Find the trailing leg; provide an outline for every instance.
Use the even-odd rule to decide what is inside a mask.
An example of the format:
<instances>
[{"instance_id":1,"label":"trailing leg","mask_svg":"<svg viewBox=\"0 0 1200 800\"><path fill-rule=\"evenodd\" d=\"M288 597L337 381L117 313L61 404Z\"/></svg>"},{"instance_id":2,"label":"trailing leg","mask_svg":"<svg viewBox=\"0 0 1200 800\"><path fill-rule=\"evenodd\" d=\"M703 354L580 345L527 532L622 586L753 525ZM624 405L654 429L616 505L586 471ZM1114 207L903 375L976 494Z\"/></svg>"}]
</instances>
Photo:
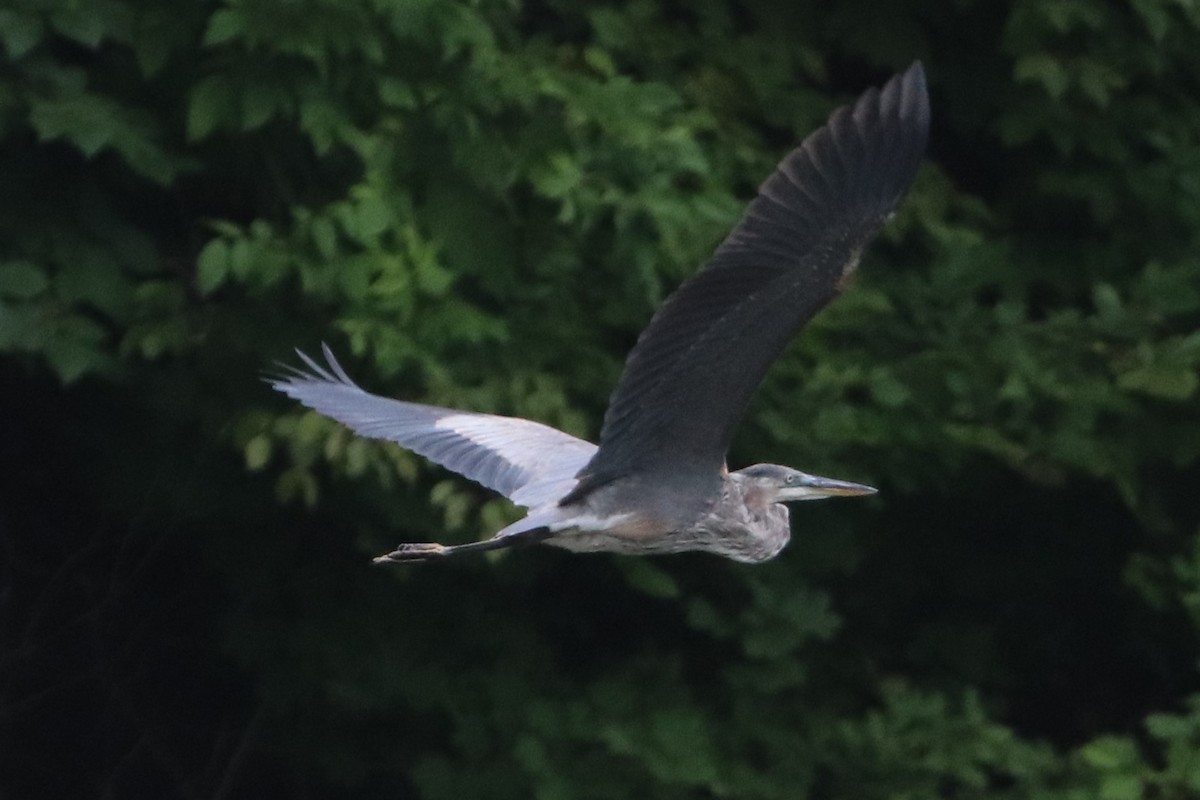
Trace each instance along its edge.
<instances>
[{"instance_id":1,"label":"trailing leg","mask_svg":"<svg viewBox=\"0 0 1200 800\"><path fill-rule=\"evenodd\" d=\"M488 540L457 545L444 545L436 543L403 543L393 551L375 558L373 563L415 563L468 553L476 553L507 548L525 546L541 542L553 535L551 529L542 527L494 537Z\"/></svg>"}]
</instances>

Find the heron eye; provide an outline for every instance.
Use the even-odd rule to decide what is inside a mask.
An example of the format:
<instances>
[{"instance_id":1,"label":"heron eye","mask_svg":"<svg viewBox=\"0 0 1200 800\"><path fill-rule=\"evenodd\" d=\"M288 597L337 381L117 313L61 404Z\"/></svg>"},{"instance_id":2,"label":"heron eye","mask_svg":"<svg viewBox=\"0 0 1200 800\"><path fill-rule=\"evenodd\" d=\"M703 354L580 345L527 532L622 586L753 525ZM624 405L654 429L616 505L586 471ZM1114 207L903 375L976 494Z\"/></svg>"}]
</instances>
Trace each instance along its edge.
<instances>
[{"instance_id":1,"label":"heron eye","mask_svg":"<svg viewBox=\"0 0 1200 800\"><path fill-rule=\"evenodd\" d=\"M785 480L785 483L790 485L795 484L797 479L795 475L788 475Z\"/></svg>"}]
</instances>

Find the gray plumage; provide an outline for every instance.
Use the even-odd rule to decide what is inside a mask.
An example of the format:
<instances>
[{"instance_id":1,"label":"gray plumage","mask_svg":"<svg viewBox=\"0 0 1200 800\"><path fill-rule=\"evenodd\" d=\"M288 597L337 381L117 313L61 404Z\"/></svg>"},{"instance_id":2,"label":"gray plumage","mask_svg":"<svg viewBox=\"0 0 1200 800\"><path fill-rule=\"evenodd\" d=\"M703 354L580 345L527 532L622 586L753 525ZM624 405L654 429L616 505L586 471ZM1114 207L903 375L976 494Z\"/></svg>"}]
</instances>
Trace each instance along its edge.
<instances>
[{"instance_id":1,"label":"gray plumage","mask_svg":"<svg viewBox=\"0 0 1200 800\"><path fill-rule=\"evenodd\" d=\"M500 493L520 506L536 507L559 499L575 485L574 476L596 452L597 446L546 425L524 419L459 411L386 398L363 391L347 374L327 346L321 346L328 366L322 366L304 353L297 351L308 370L289 369L286 377L271 382L273 386L308 407L341 422L363 437L392 441L428 459Z\"/></svg>"},{"instance_id":2,"label":"gray plumage","mask_svg":"<svg viewBox=\"0 0 1200 800\"><path fill-rule=\"evenodd\" d=\"M605 416L598 446L529 420L458 411L381 398L357 387L325 347L326 367L300 353L306 367L271 383L277 389L367 437L390 440L497 491L530 510L528 515L484 542L448 547L431 543L407 544L377 561L409 561L539 541L577 551L656 553L702 550L753 563L774 557L789 539L787 501L872 493L871 487L814 476L777 465L759 465L729 474L724 465L733 430L768 368L797 330L846 287L864 248L895 209L913 181L926 144L930 111L922 67L917 64L838 112L782 161L705 268L668 298L634 346Z\"/></svg>"}]
</instances>

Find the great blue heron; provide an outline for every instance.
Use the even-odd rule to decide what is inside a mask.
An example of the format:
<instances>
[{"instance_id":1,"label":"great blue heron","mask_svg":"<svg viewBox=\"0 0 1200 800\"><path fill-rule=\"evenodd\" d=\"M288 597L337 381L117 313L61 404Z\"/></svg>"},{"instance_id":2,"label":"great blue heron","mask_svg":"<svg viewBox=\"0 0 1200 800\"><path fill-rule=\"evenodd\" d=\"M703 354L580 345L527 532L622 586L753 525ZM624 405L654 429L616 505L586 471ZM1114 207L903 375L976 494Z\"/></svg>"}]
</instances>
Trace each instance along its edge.
<instances>
[{"instance_id":1,"label":"great blue heron","mask_svg":"<svg viewBox=\"0 0 1200 800\"><path fill-rule=\"evenodd\" d=\"M812 475L784 466L761 464L730 473L724 463L732 432L768 367L799 328L846 287L865 246L893 212L915 177L928 136L929 110L924 73L919 63L834 114L781 162L706 267L668 298L634 346L607 410L597 446L537 422L398 401L370 394L355 384L324 346L325 366L300 353L307 368L271 382L280 391L366 437L393 441L508 497L529 513L488 540L453 546L430 543L405 543L376 562L409 562L543 541L570 550L646 554L701 550L746 562L761 562L777 555L791 536L786 502L875 492L871 487Z\"/></svg>"}]
</instances>

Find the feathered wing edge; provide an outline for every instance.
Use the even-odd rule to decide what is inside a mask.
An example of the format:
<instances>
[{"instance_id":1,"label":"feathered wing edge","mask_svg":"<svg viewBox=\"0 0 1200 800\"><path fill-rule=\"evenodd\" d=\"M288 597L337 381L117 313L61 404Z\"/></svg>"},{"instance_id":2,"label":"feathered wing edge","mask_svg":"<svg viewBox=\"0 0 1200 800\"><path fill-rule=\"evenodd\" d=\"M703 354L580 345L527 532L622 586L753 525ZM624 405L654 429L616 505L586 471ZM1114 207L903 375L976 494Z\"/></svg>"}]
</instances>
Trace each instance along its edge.
<instances>
[{"instance_id":1,"label":"feathered wing edge","mask_svg":"<svg viewBox=\"0 0 1200 800\"><path fill-rule=\"evenodd\" d=\"M392 441L505 496L521 506L534 507L555 501L574 487L574 476L595 452L595 445L540 423L512 417L461 411L390 399L366 392L353 381L338 362L329 347L322 344L325 366L300 351L296 351L307 369L284 366L284 375L267 379L271 386L307 407L336 420L363 437Z\"/></svg>"}]
</instances>

